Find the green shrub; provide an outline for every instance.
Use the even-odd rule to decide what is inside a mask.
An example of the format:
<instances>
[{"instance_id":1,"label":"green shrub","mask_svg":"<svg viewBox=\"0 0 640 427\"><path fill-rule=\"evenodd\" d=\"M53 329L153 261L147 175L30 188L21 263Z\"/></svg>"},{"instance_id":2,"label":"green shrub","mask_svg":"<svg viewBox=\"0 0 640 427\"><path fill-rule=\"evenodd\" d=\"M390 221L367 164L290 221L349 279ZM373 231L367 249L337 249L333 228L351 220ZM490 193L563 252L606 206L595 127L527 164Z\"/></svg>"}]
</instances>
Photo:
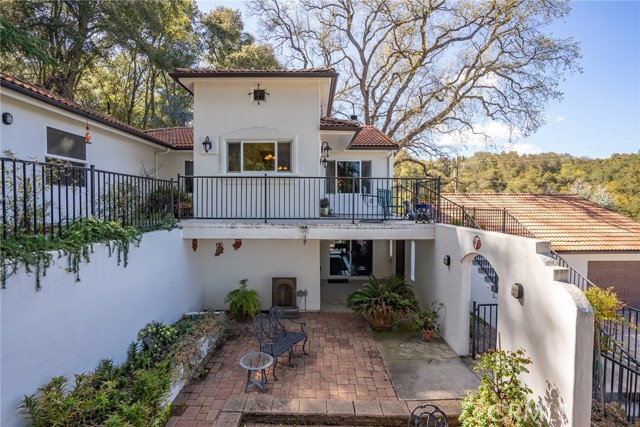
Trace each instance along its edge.
<instances>
[{"instance_id":1,"label":"green shrub","mask_svg":"<svg viewBox=\"0 0 640 427\"><path fill-rule=\"evenodd\" d=\"M229 312L234 319L239 320L244 320L252 318L260 312L261 308L261 303L259 295L256 290L248 289L247 285L248 279L243 279L239 281L240 287L232 291L227 294L224 302L229 305Z\"/></svg>"},{"instance_id":2,"label":"green shrub","mask_svg":"<svg viewBox=\"0 0 640 427\"><path fill-rule=\"evenodd\" d=\"M385 278L379 279L374 276L370 276L365 283L363 287L348 296L347 301L347 306L359 314L363 315L374 327L383 328L388 327L399 318L417 309L418 307L414 292L412 287L402 276L395 275Z\"/></svg>"},{"instance_id":3,"label":"green shrub","mask_svg":"<svg viewBox=\"0 0 640 427\"><path fill-rule=\"evenodd\" d=\"M187 380L199 372L191 366L195 357L201 353L201 341L203 337L217 334L223 336L227 327L226 316L213 313L205 313L197 316L185 317L171 327L155 321L147 325L138 334L139 340L130 345L126 362L119 366L114 366L111 360L103 360L93 373L76 375L72 385L66 377L56 377L31 396L26 396L20 406L21 412L30 418L34 427L55 426L121 426L143 427L164 425L168 417L169 409L167 400L171 385L177 380Z\"/></svg>"},{"instance_id":4,"label":"green shrub","mask_svg":"<svg viewBox=\"0 0 640 427\"><path fill-rule=\"evenodd\" d=\"M166 421L168 413L165 403L170 384L170 362L166 361L158 364L149 370L131 370L128 364L115 368L110 360L104 360L93 373L76 375L73 385L69 385L68 379L64 377L55 377L46 385L38 390L37 394L26 396L21 406L21 412L29 416L34 427L42 427L55 425L66 426L92 425L145 427L153 425L161 425Z\"/></svg>"},{"instance_id":5,"label":"green shrub","mask_svg":"<svg viewBox=\"0 0 640 427\"><path fill-rule=\"evenodd\" d=\"M531 364L531 360L526 357L524 349L519 349L513 352L509 351L498 351L486 353L482 356L481 364L473 369L481 374L481 385L475 394L470 393L461 403L461 414L459 418L462 427L510 427L514 426L523 427L538 427L547 425L534 401L528 398L532 391L518 378L521 374L528 373L527 365Z\"/></svg>"}]
</instances>

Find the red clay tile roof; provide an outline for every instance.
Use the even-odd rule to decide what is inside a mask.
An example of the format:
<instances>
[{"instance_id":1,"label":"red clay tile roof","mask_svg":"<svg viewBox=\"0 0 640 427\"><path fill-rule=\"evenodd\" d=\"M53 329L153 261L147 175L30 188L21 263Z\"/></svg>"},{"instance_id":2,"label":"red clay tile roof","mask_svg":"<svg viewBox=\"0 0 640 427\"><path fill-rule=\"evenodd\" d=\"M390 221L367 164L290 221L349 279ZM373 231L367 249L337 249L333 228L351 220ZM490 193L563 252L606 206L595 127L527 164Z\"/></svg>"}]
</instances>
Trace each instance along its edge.
<instances>
[{"instance_id":1,"label":"red clay tile roof","mask_svg":"<svg viewBox=\"0 0 640 427\"><path fill-rule=\"evenodd\" d=\"M358 131L362 128L358 122L347 120L330 117L325 116L320 118L320 130L354 130Z\"/></svg>"},{"instance_id":2,"label":"red clay tile roof","mask_svg":"<svg viewBox=\"0 0 640 427\"><path fill-rule=\"evenodd\" d=\"M309 75L326 74L337 74L333 68L318 68L296 69L263 70L243 69L205 68L206 69L190 68L175 68L169 76L176 77L184 77L188 76L195 77L207 77L216 76L220 77L229 76L235 76L258 75L266 77L273 76Z\"/></svg>"},{"instance_id":3,"label":"red clay tile roof","mask_svg":"<svg viewBox=\"0 0 640 427\"><path fill-rule=\"evenodd\" d=\"M371 125L364 125L350 145L349 149L399 149L398 145L385 134L383 132Z\"/></svg>"},{"instance_id":4,"label":"red clay tile roof","mask_svg":"<svg viewBox=\"0 0 640 427\"><path fill-rule=\"evenodd\" d=\"M55 94L37 85L31 84L2 72L0 72L0 85L24 94L49 104L80 115L144 139L169 148L174 148L162 140L147 134L143 131L113 118L107 115L91 109L66 98Z\"/></svg>"},{"instance_id":5,"label":"red clay tile roof","mask_svg":"<svg viewBox=\"0 0 640 427\"><path fill-rule=\"evenodd\" d=\"M578 196L569 194L461 194L442 194L448 199L467 208L482 208L505 209L538 238L551 241L554 250L564 252L604 252L609 251L640 252L640 223L618 213L609 210Z\"/></svg>"},{"instance_id":6,"label":"red clay tile roof","mask_svg":"<svg viewBox=\"0 0 640 427\"><path fill-rule=\"evenodd\" d=\"M193 139L194 135L192 127L173 127L171 128L163 128L144 130L145 133L170 145L178 149L193 149Z\"/></svg>"}]
</instances>

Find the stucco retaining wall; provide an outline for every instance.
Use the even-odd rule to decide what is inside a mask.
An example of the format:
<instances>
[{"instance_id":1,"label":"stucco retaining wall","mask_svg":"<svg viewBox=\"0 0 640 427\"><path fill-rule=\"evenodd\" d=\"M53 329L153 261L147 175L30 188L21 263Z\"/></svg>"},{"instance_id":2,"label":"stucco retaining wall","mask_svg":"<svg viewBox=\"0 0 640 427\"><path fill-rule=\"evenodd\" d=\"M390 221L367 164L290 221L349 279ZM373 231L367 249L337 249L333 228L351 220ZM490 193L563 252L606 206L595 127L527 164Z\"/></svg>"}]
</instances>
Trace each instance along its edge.
<instances>
[{"instance_id":1,"label":"stucco retaining wall","mask_svg":"<svg viewBox=\"0 0 640 427\"><path fill-rule=\"evenodd\" d=\"M66 259L57 259L42 281L42 291L35 292L34 278L21 269L17 275L9 278L6 289L0 290L0 384L0 426L11 427L22 425L25 419L16 417L17 407L25 394L32 394L54 376L64 375L72 378L74 374L93 370L101 359L112 358L116 364L125 361L128 344L135 340L137 332L147 323L154 320L169 323L177 321L185 311L199 311L202 307L202 290L193 278L187 243L182 238L180 230L160 231L145 234L139 247L130 249L128 268L117 266L115 255L109 258L105 245L95 245L90 263L80 265L81 282L76 283L74 275L65 271Z\"/></svg>"}]
</instances>

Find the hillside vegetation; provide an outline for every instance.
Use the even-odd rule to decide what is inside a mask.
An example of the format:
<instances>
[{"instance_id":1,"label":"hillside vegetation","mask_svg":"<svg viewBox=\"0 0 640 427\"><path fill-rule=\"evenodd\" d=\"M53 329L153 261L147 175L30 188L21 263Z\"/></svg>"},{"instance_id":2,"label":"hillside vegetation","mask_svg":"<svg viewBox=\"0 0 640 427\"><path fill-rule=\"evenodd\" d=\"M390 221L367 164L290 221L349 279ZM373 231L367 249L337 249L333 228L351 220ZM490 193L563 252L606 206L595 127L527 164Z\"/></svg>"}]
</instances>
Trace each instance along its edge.
<instances>
[{"instance_id":1,"label":"hillside vegetation","mask_svg":"<svg viewBox=\"0 0 640 427\"><path fill-rule=\"evenodd\" d=\"M488 193L493 192L520 193L574 193L640 221L640 154L615 154L605 159L594 159L583 157L574 157L568 154L547 153L531 155L519 155L515 152L495 154L486 152L479 152L470 157L444 158L432 161L420 161L399 155L396 159L395 176L441 176L442 192Z\"/></svg>"}]
</instances>

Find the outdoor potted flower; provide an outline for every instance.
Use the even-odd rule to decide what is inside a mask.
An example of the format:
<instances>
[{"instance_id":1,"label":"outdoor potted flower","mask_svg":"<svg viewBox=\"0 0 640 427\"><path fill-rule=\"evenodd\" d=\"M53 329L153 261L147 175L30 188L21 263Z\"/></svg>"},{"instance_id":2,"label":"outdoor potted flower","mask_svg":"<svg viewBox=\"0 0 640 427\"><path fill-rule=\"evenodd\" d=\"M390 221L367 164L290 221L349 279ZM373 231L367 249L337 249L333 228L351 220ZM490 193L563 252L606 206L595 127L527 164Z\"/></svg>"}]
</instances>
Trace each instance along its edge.
<instances>
[{"instance_id":1,"label":"outdoor potted flower","mask_svg":"<svg viewBox=\"0 0 640 427\"><path fill-rule=\"evenodd\" d=\"M412 319L416 325L420 328L420 336L423 341L428 342L432 341L434 333L440 333L441 326L439 322L440 312L444 307L444 304L436 301L427 306L423 310L412 313Z\"/></svg>"},{"instance_id":2,"label":"outdoor potted flower","mask_svg":"<svg viewBox=\"0 0 640 427\"><path fill-rule=\"evenodd\" d=\"M236 321L245 321L251 319L261 311L261 302L260 297L257 291L253 289L248 289L247 280L246 278L239 281L240 287L231 291L226 296L225 303L229 305L229 313Z\"/></svg>"},{"instance_id":3,"label":"outdoor potted flower","mask_svg":"<svg viewBox=\"0 0 640 427\"><path fill-rule=\"evenodd\" d=\"M411 312L417 309L417 303L413 289L410 284L405 281L403 277L395 275L387 278L379 279L374 276L368 278L363 287L348 296L347 301L347 306L366 318L372 328L383 330L388 329Z\"/></svg>"},{"instance_id":4,"label":"outdoor potted flower","mask_svg":"<svg viewBox=\"0 0 640 427\"><path fill-rule=\"evenodd\" d=\"M325 197L325 198L320 199L320 214L323 216L327 216L329 213L329 207L330 203L328 198Z\"/></svg>"}]
</instances>

